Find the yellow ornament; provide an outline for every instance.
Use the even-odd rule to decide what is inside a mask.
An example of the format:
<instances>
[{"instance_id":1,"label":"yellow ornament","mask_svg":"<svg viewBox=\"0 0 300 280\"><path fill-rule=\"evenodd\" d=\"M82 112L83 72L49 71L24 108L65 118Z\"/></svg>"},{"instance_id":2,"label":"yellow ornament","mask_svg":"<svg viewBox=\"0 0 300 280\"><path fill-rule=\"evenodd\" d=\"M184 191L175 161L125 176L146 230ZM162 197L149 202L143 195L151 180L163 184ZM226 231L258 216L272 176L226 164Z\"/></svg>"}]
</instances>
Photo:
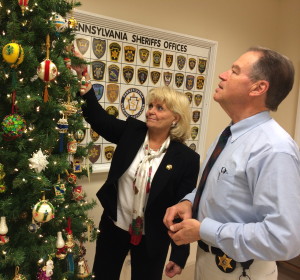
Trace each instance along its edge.
<instances>
[{"instance_id":1,"label":"yellow ornament","mask_svg":"<svg viewBox=\"0 0 300 280\"><path fill-rule=\"evenodd\" d=\"M10 43L6 45L5 45L2 51L2 54L5 61L11 65L11 67L16 67L23 62L24 58L24 53L23 49L20 44L14 43Z\"/></svg>"}]
</instances>

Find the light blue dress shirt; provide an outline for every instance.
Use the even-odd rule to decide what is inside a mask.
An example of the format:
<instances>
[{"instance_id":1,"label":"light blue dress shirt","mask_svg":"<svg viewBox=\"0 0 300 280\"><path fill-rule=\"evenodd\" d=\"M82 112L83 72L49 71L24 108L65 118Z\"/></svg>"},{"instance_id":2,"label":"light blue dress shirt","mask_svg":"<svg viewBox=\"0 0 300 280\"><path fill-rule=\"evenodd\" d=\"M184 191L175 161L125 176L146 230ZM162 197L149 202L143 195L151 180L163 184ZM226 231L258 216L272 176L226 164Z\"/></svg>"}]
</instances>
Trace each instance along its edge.
<instances>
[{"instance_id":1,"label":"light blue dress shirt","mask_svg":"<svg viewBox=\"0 0 300 280\"><path fill-rule=\"evenodd\" d=\"M228 140L227 144L211 170L200 202L198 218L201 222L200 235L203 241L222 250L228 255L237 261L246 261L250 259L273 260L285 260L290 259L300 254L300 161L299 148L290 136L276 121L272 119L268 111L264 111L241 121L231 126L232 135ZM217 140L209 149L206 161L202 164L201 173L216 144ZM193 202L196 189L184 198Z\"/></svg>"}]
</instances>

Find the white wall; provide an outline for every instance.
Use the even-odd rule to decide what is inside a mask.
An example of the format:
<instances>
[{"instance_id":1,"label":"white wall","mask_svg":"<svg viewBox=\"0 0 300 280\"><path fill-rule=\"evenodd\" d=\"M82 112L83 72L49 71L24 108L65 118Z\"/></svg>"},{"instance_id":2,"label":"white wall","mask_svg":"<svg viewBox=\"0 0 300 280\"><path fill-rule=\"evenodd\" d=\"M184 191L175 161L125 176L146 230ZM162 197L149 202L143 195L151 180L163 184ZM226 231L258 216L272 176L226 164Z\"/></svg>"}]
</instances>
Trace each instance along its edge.
<instances>
[{"instance_id":1,"label":"white wall","mask_svg":"<svg viewBox=\"0 0 300 280\"><path fill-rule=\"evenodd\" d=\"M293 137L295 130L299 84L300 38L299 34L300 24L300 0L211 0L154 0L150 1L130 0L123 1L93 0L81 0L82 5L79 9L85 11L149 26L208 39L218 41L218 50L213 88L218 84L218 74L228 69L235 60L249 47L253 45L260 45L278 50L291 58L295 65L296 72L295 85L291 93L283 102L279 108L278 112L271 114ZM222 110L219 105L212 101L210 109L207 136L205 142L206 150L216 136L229 121L228 117ZM93 174L89 183L85 180L83 184L88 196L95 198L95 193L105 180L106 174ZM90 213L98 224L102 210L100 206ZM94 252L94 244L86 246L89 252L88 259L91 264ZM176 279L192 279L184 276Z\"/></svg>"}]
</instances>

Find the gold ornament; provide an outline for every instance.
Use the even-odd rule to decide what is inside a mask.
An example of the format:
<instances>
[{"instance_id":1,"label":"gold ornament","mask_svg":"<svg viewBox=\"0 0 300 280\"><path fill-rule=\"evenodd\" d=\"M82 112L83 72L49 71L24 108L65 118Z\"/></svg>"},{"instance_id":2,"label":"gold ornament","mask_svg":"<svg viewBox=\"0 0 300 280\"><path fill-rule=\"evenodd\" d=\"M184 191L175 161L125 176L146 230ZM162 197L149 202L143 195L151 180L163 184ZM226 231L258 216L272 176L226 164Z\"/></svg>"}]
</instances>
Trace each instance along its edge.
<instances>
[{"instance_id":1,"label":"gold ornament","mask_svg":"<svg viewBox=\"0 0 300 280\"><path fill-rule=\"evenodd\" d=\"M2 54L5 61L10 64L12 68L16 68L17 66L23 62L24 58L24 53L23 49L20 44L14 43L10 43L6 45L5 45L2 51Z\"/></svg>"},{"instance_id":2,"label":"gold ornament","mask_svg":"<svg viewBox=\"0 0 300 280\"><path fill-rule=\"evenodd\" d=\"M38 202L34 207L32 213L33 217L36 222L42 223L47 222L54 218L54 208L52 204L43 198L43 199Z\"/></svg>"}]
</instances>

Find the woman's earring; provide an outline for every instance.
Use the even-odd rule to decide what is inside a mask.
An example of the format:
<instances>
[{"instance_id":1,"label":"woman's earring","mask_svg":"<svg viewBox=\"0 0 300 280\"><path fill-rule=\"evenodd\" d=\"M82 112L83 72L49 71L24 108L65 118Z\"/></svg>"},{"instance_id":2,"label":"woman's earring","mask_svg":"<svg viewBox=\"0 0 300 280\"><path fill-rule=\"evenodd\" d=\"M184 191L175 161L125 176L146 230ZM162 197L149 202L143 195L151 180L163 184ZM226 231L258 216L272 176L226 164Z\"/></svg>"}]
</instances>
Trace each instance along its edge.
<instances>
[{"instance_id":1,"label":"woman's earring","mask_svg":"<svg viewBox=\"0 0 300 280\"><path fill-rule=\"evenodd\" d=\"M172 128L176 127L177 123L176 122L172 122L171 128Z\"/></svg>"}]
</instances>

